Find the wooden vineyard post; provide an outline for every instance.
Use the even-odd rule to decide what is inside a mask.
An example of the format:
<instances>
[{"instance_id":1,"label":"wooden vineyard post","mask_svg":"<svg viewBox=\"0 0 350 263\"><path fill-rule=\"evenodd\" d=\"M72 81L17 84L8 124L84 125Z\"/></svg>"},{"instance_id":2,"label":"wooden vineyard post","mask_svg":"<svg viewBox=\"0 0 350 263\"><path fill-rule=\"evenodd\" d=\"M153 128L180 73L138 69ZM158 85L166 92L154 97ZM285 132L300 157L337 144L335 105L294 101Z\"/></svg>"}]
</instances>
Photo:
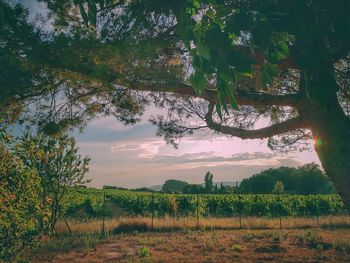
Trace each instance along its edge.
<instances>
[{"instance_id":1,"label":"wooden vineyard post","mask_svg":"<svg viewBox=\"0 0 350 263\"><path fill-rule=\"evenodd\" d=\"M197 219L196 217L197 221L196 219L197 226L197 230L199 230L199 192L197 192L196 208L196 215Z\"/></svg>"},{"instance_id":2,"label":"wooden vineyard post","mask_svg":"<svg viewBox=\"0 0 350 263\"><path fill-rule=\"evenodd\" d=\"M103 194L103 215L102 230L102 235L105 236L105 198L106 200L105 191Z\"/></svg>"},{"instance_id":3,"label":"wooden vineyard post","mask_svg":"<svg viewBox=\"0 0 350 263\"><path fill-rule=\"evenodd\" d=\"M280 199L280 193L277 193L278 197L278 211L279 217L280 229L282 229L283 228L282 223L282 218L280 208L281 204Z\"/></svg>"},{"instance_id":4,"label":"wooden vineyard post","mask_svg":"<svg viewBox=\"0 0 350 263\"><path fill-rule=\"evenodd\" d=\"M66 217L64 217L64 221L70 233L71 235L72 233L72 232L66 219Z\"/></svg>"},{"instance_id":5,"label":"wooden vineyard post","mask_svg":"<svg viewBox=\"0 0 350 263\"><path fill-rule=\"evenodd\" d=\"M239 226L241 230L242 228L242 210L241 212L242 208L241 206L242 206L241 198L240 194L238 198L239 198L239 206L240 204L239 211Z\"/></svg>"},{"instance_id":6,"label":"wooden vineyard post","mask_svg":"<svg viewBox=\"0 0 350 263\"><path fill-rule=\"evenodd\" d=\"M317 197L318 196L314 195L314 202L316 215L317 227L318 229L320 225L319 222L319 214L317 201Z\"/></svg>"},{"instance_id":7,"label":"wooden vineyard post","mask_svg":"<svg viewBox=\"0 0 350 263\"><path fill-rule=\"evenodd\" d=\"M238 208L239 224L239 228L242 229L242 206L241 197L238 191L238 182L236 182L236 190L238 201Z\"/></svg>"},{"instance_id":8,"label":"wooden vineyard post","mask_svg":"<svg viewBox=\"0 0 350 263\"><path fill-rule=\"evenodd\" d=\"M154 229L154 193L152 193L152 197L151 201L152 209L151 207L152 211L151 224L151 231L155 230Z\"/></svg>"}]
</instances>

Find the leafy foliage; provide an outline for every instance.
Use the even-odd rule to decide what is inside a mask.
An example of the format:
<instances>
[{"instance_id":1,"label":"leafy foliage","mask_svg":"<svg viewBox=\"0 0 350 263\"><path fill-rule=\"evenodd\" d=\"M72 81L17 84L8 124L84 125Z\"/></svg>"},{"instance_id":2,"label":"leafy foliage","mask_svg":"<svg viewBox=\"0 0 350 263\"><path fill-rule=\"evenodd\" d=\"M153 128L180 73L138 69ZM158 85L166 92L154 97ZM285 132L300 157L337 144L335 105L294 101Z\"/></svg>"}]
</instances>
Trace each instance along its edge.
<instances>
[{"instance_id":1,"label":"leafy foliage","mask_svg":"<svg viewBox=\"0 0 350 263\"><path fill-rule=\"evenodd\" d=\"M253 193L257 194L266 193L272 193L278 182L283 184L284 191L288 193L307 194L325 194L334 193L334 188L330 181L320 169L318 165L311 163L297 168L283 167L269 169L253 176L242 181L239 187L239 191L243 193Z\"/></svg>"},{"instance_id":2,"label":"leafy foliage","mask_svg":"<svg viewBox=\"0 0 350 263\"><path fill-rule=\"evenodd\" d=\"M162 191L167 192L178 193L182 193L184 188L188 185L188 183L183 181L179 180L170 179L165 182L162 187Z\"/></svg>"},{"instance_id":3,"label":"leafy foliage","mask_svg":"<svg viewBox=\"0 0 350 263\"><path fill-rule=\"evenodd\" d=\"M36 170L25 165L21 159L17 156L16 152L8 147L9 142L2 139L0 143L0 234L0 259L6 262L15 262L21 259L26 249L34 247L36 243L38 234L40 233L40 219L45 217L45 210L40 201L40 195L42 190L41 181Z\"/></svg>"},{"instance_id":4,"label":"leafy foliage","mask_svg":"<svg viewBox=\"0 0 350 263\"><path fill-rule=\"evenodd\" d=\"M16 145L17 151L20 157L27 166L36 170L41 180L42 189L42 194L41 201L43 206L49 206L50 214L47 225L51 233L55 233L55 224L62 214L61 201L67 190L70 187L86 183L84 176L88 169L88 164L90 160L88 157L83 158L78 154L78 150L74 139L70 138L66 135L62 135L56 138L51 138L42 134L34 135L27 133L20 139L21 143Z\"/></svg>"}]
</instances>

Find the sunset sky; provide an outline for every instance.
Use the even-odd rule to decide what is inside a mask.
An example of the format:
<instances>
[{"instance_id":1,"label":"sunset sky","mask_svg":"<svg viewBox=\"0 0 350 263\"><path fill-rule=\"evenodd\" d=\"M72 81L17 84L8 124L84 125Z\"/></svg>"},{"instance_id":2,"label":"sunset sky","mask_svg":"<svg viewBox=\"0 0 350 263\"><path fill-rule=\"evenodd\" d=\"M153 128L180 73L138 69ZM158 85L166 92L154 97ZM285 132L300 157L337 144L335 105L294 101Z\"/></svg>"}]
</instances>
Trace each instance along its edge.
<instances>
[{"instance_id":1,"label":"sunset sky","mask_svg":"<svg viewBox=\"0 0 350 263\"><path fill-rule=\"evenodd\" d=\"M297 166L311 162L319 162L315 152L297 152L285 154L271 151L266 144L266 140L243 140L232 137L214 135L210 133L205 136L195 135L183 138L178 149L174 149L171 145L167 145L163 138L156 136L156 127L152 126L148 121L149 116L157 113L148 111L142 121L134 126L124 126L115 119L111 117L96 119L89 124L83 134L76 134L80 152L84 155L88 155L92 158L88 178L93 179L89 186L98 187L105 185L113 185L127 187L138 187L162 184L166 179L179 179L194 183L201 183L206 172L210 170L214 175L214 181L239 181L269 167L288 166Z\"/></svg>"}]
</instances>

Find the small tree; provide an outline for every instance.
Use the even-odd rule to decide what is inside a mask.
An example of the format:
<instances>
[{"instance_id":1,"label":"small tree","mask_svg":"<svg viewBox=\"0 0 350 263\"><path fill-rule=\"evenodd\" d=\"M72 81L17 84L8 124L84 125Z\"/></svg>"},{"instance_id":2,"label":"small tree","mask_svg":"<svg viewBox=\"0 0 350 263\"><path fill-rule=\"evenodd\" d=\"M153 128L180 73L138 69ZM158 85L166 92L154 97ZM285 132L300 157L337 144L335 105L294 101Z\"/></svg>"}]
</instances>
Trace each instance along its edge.
<instances>
[{"instance_id":1,"label":"small tree","mask_svg":"<svg viewBox=\"0 0 350 263\"><path fill-rule=\"evenodd\" d=\"M220 187L220 191L221 193L225 192L225 188L222 182L221 181Z\"/></svg>"},{"instance_id":2,"label":"small tree","mask_svg":"<svg viewBox=\"0 0 350 263\"><path fill-rule=\"evenodd\" d=\"M273 193L280 194L284 192L284 185L282 181L277 181L274 186Z\"/></svg>"},{"instance_id":3,"label":"small tree","mask_svg":"<svg viewBox=\"0 0 350 263\"><path fill-rule=\"evenodd\" d=\"M43 226L48 226L49 233L54 233L56 224L62 213L62 199L70 187L83 184L89 181L84 180L84 176L88 169L89 157L82 158L78 153L75 140L65 135L60 135L55 138L51 138L41 134L34 136L27 132L21 139L22 142L17 149L20 154L23 161L28 166L36 169L41 180L42 187L43 191L41 197L43 207L49 206L50 214L47 224L42 222Z\"/></svg>"},{"instance_id":4,"label":"small tree","mask_svg":"<svg viewBox=\"0 0 350 263\"><path fill-rule=\"evenodd\" d=\"M274 186L273 192L276 194L277 194L277 205L279 220L280 224L280 228L282 229L282 225L281 208L281 203L280 194L284 192L284 186L282 181L277 181L275 185Z\"/></svg>"},{"instance_id":5,"label":"small tree","mask_svg":"<svg viewBox=\"0 0 350 263\"><path fill-rule=\"evenodd\" d=\"M204 189L205 187L205 192L207 192L208 193L212 191L213 187L213 174L212 174L208 171L205 176L204 179L205 185Z\"/></svg>"}]
</instances>

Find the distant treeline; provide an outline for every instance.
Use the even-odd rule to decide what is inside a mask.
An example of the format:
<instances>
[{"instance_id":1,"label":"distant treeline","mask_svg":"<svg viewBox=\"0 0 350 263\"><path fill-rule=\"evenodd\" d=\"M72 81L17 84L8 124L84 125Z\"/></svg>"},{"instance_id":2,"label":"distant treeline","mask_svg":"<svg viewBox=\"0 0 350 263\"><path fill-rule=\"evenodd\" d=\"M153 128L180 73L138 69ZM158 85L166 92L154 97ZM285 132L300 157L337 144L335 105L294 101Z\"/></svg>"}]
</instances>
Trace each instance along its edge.
<instances>
[{"instance_id":1,"label":"distant treeline","mask_svg":"<svg viewBox=\"0 0 350 263\"><path fill-rule=\"evenodd\" d=\"M165 182L162 187L161 192L167 193L206 194L210 193L225 194L233 193L252 194L270 194L275 192L277 183L281 187L282 185L282 192L288 194L332 194L336 192L331 182L318 165L314 163L310 163L297 168L291 167L286 167L270 168L241 181L239 184L226 185L223 183L213 183L213 174L209 172L205 174L203 184L191 184L185 181L173 179L170 179ZM114 186L104 185L102 189L127 190L142 192L154 192L156 191L145 187L134 189L130 189Z\"/></svg>"},{"instance_id":2,"label":"distant treeline","mask_svg":"<svg viewBox=\"0 0 350 263\"><path fill-rule=\"evenodd\" d=\"M238 190L241 193L264 194L272 193L275 185L279 181L283 183L285 193L294 194L327 194L336 193L336 192L331 182L321 169L314 162L297 168L286 167L272 168L261 172L249 178L243 180L240 184Z\"/></svg>"},{"instance_id":3,"label":"distant treeline","mask_svg":"<svg viewBox=\"0 0 350 263\"><path fill-rule=\"evenodd\" d=\"M113 186L107 185L103 185L102 189L104 189L109 190L107 189L116 190L125 190L139 192L156 192L156 191L146 187L137 188L135 189L131 189L123 187Z\"/></svg>"},{"instance_id":4,"label":"distant treeline","mask_svg":"<svg viewBox=\"0 0 350 263\"><path fill-rule=\"evenodd\" d=\"M297 168L288 167L270 168L241 181L241 183L234 186L229 186L222 183L213 183L213 175L209 172L206 173L203 184L190 184L184 181L172 179L166 181L162 188L162 192L169 193L233 193L231 192L246 194L270 194L274 192L276 183L282 185L283 191L284 193L293 194L331 194L336 192L331 182L318 165L314 163L310 163ZM145 188L140 189L145 190Z\"/></svg>"}]
</instances>

